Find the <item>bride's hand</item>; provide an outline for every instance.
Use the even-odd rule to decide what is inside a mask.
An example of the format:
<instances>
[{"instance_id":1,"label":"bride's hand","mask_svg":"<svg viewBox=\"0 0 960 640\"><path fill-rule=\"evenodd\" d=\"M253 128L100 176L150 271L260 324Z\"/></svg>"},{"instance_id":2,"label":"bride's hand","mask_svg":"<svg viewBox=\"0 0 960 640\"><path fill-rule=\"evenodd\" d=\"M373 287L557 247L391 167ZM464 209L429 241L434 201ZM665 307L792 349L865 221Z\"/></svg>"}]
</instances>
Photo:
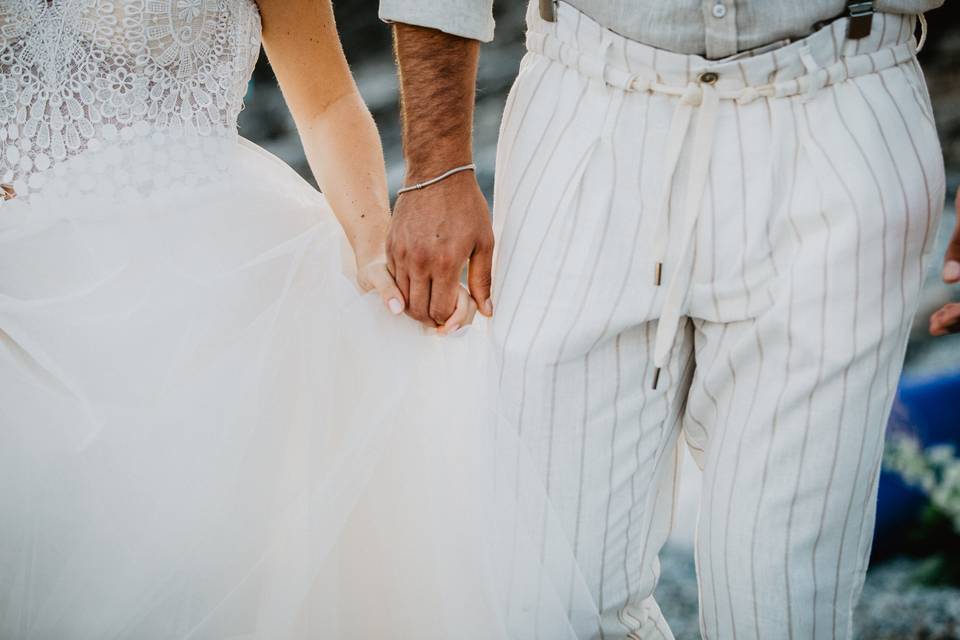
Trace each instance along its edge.
<instances>
[{"instance_id":1,"label":"bride's hand","mask_svg":"<svg viewBox=\"0 0 960 640\"><path fill-rule=\"evenodd\" d=\"M376 253L370 256L357 256L357 284L364 292L377 291L388 310L395 315L403 314L405 307L404 298L387 266L387 260L384 253ZM458 290L457 303L454 312L443 325L435 328L437 334L445 336L462 336L474 320L478 310L475 300L465 288L460 286Z\"/></svg>"},{"instance_id":2,"label":"bride's hand","mask_svg":"<svg viewBox=\"0 0 960 640\"><path fill-rule=\"evenodd\" d=\"M472 323L478 310L477 304L467 289L462 286L458 286L457 300L457 304L454 312L442 326L437 327L436 331L440 335L457 337L464 334Z\"/></svg>"},{"instance_id":3,"label":"bride's hand","mask_svg":"<svg viewBox=\"0 0 960 640\"><path fill-rule=\"evenodd\" d=\"M384 304L392 314L399 315L404 312L405 304L403 296L396 284L395 280L388 270L386 257L384 253L379 253L370 257L357 257L357 282L362 291L367 292L375 290L380 296Z\"/></svg>"}]
</instances>

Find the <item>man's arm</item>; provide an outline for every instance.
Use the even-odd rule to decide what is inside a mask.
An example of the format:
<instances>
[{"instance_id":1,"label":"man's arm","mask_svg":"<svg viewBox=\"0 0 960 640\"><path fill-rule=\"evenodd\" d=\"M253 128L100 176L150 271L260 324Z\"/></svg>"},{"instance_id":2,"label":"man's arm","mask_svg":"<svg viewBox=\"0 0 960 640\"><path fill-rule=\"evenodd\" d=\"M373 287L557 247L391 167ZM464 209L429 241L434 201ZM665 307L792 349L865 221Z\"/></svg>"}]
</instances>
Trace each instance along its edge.
<instances>
[{"instance_id":1,"label":"man's arm","mask_svg":"<svg viewBox=\"0 0 960 640\"><path fill-rule=\"evenodd\" d=\"M470 292L481 312L488 316L493 313L490 298L493 237L488 209L473 172L462 172L424 189L403 194L397 199L387 247L390 267L408 303L408 314L423 323L443 325L456 308L460 274L465 262L469 261L468 281ZM394 26L395 47L400 77L404 152L406 163L406 184L410 185L426 181L472 161L472 131L479 42L433 29L400 23Z\"/></svg>"}]
</instances>

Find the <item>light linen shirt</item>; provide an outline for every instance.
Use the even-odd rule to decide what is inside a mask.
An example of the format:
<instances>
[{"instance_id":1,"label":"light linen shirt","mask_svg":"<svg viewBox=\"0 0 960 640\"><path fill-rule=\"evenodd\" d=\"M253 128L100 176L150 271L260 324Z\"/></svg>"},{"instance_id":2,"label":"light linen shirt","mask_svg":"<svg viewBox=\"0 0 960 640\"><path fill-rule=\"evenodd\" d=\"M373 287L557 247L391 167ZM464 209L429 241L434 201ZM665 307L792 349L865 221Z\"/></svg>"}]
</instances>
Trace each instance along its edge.
<instances>
[{"instance_id":1,"label":"light linen shirt","mask_svg":"<svg viewBox=\"0 0 960 640\"><path fill-rule=\"evenodd\" d=\"M818 22L838 16L846 10L846 0L564 0L603 26L625 37L654 47L679 53L704 55L709 58L721 58L788 38L799 38L810 34ZM434 28L448 33L486 42L492 40L494 32L493 0L381 0L380 15L384 20ZM908 14L921 13L941 6L945 0L877 0L874 4L877 11Z\"/></svg>"}]
</instances>

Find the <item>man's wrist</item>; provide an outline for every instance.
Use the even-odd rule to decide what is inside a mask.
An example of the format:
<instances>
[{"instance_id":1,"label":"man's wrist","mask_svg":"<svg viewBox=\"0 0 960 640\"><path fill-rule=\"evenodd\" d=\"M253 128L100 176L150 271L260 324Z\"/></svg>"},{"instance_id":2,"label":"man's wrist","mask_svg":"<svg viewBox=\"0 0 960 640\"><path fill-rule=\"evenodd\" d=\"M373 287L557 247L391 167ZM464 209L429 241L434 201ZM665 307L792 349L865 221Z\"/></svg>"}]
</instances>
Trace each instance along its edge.
<instances>
[{"instance_id":1,"label":"man's wrist","mask_svg":"<svg viewBox=\"0 0 960 640\"><path fill-rule=\"evenodd\" d=\"M413 123L407 126L407 136L404 142L404 157L406 168L406 185L420 183L433 178L453 168L473 163L472 133L469 127L452 135L444 135L422 129Z\"/></svg>"},{"instance_id":2,"label":"man's wrist","mask_svg":"<svg viewBox=\"0 0 960 640\"><path fill-rule=\"evenodd\" d=\"M404 185L408 186L429 181L453 169L473 164L472 153L460 153L421 159L415 162L407 161Z\"/></svg>"}]
</instances>

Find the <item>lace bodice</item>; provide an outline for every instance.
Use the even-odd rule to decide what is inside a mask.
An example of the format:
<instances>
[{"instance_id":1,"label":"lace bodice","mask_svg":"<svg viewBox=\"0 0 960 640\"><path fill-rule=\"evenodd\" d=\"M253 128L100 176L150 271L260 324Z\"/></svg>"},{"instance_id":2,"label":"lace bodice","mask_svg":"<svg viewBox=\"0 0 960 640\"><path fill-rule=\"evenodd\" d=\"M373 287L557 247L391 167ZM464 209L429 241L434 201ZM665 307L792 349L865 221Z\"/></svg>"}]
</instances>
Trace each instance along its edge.
<instances>
[{"instance_id":1,"label":"lace bodice","mask_svg":"<svg viewBox=\"0 0 960 640\"><path fill-rule=\"evenodd\" d=\"M44 174L86 153L152 136L178 138L235 135L236 122L260 45L259 13L253 0L0 0L0 182L13 183L20 195L45 183Z\"/></svg>"}]
</instances>

